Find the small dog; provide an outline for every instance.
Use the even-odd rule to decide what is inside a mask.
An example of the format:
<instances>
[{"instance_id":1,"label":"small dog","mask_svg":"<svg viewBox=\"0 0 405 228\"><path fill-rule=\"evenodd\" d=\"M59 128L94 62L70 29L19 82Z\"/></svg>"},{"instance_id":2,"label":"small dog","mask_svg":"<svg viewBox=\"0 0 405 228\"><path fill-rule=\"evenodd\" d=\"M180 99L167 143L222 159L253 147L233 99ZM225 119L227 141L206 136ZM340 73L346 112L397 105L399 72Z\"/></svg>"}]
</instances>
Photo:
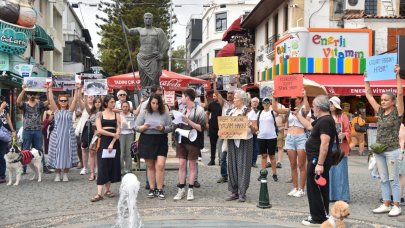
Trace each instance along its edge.
<instances>
[{"instance_id":1,"label":"small dog","mask_svg":"<svg viewBox=\"0 0 405 228\"><path fill-rule=\"evenodd\" d=\"M42 178L42 170L43 172L42 162L43 152L33 148L29 151L22 152L16 145L12 145L9 150L4 156L9 177L9 181L7 185L12 185L12 177L14 172L16 176L16 181L14 184L15 186L19 184L23 170L23 163L29 165L34 172L34 176L29 180L34 180L38 175L38 182L41 182Z\"/></svg>"},{"instance_id":2,"label":"small dog","mask_svg":"<svg viewBox=\"0 0 405 228\"><path fill-rule=\"evenodd\" d=\"M343 219L348 217L350 215L349 206L346 202L342 201L338 201L331 207L330 211L330 215L329 219L322 223L320 227L323 228L344 228L346 227L343 221Z\"/></svg>"},{"instance_id":3,"label":"small dog","mask_svg":"<svg viewBox=\"0 0 405 228\"><path fill-rule=\"evenodd\" d=\"M135 175L131 173L127 173L122 179L120 189L120 197L118 202L117 211L118 216L116 223L114 227L141 227L142 223L137 207L136 203L138 194L140 187L140 183Z\"/></svg>"}]
</instances>

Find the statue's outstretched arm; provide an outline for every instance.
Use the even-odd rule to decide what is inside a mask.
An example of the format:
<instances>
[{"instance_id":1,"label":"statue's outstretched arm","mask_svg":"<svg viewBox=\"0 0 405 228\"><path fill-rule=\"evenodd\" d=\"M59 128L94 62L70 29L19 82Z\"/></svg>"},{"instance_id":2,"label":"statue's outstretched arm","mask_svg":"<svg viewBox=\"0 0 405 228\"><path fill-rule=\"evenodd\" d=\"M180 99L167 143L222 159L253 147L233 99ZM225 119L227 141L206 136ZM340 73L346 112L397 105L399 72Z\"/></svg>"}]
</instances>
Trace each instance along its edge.
<instances>
[{"instance_id":1,"label":"statue's outstretched arm","mask_svg":"<svg viewBox=\"0 0 405 228\"><path fill-rule=\"evenodd\" d=\"M133 35L139 35L140 33L139 32L140 28L132 28L130 29L126 28L127 33Z\"/></svg>"}]
</instances>

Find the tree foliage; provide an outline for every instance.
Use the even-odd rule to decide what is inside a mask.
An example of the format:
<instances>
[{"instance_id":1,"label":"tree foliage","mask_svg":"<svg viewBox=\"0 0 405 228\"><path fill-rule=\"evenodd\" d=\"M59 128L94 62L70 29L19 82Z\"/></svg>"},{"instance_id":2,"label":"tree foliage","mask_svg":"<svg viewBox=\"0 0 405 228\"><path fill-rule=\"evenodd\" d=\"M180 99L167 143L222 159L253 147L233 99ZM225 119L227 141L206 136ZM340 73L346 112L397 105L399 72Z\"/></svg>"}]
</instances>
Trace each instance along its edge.
<instances>
[{"instance_id":1,"label":"tree foliage","mask_svg":"<svg viewBox=\"0 0 405 228\"><path fill-rule=\"evenodd\" d=\"M139 27L144 27L143 15L147 12L154 14L153 22L153 26L161 28L165 31L167 31L169 23L169 17L168 12L170 0L113 0L115 1L101 0L97 10L101 13L95 16L98 20L96 26L102 30L98 33L101 37L101 42L98 46L101 65L105 71L112 75L127 73L132 71L128 50L122 28L118 20L118 16L121 15L128 28ZM133 63L136 71L138 70L136 60L136 56L139 51L139 36L127 35L129 47ZM164 66L167 66L167 58L165 58Z\"/></svg>"},{"instance_id":2,"label":"tree foliage","mask_svg":"<svg viewBox=\"0 0 405 228\"><path fill-rule=\"evenodd\" d=\"M172 57L172 71L179 73L185 73L187 68L185 67L187 66L186 51L185 46L180 46L176 48L178 49L173 50Z\"/></svg>"}]
</instances>

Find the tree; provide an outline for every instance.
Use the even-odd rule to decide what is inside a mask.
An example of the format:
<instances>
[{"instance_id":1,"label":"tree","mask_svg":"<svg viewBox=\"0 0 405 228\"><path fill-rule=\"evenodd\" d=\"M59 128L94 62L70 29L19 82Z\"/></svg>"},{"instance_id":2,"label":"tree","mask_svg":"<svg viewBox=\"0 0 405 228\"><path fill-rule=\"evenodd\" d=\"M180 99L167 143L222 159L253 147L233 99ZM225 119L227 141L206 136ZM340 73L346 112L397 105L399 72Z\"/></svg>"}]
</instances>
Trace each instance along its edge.
<instances>
[{"instance_id":1,"label":"tree","mask_svg":"<svg viewBox=\"0 0 405 228\"><path fill-rule=\"evenodd\" d=\"M185 46L180 46L175 50L173 51L172 56L172 71L179 73L183 73L186 71L186 67L187 63Z\"/></svg>"},{"instance_id":2,"label":"tree","mask_svg":"<svg viewBox=\"0 0 405 228\"><path fill-rule=\"evenodd\" d=\"M96 15L96 18L101 22L96 24L101 30L98 34L102 37L101 42L98 46L101 65L105 71L112 75L132 72L132 68L130 62L128 50L122 28L118 21L118 16L121 15L128 28L137 27L144 27L143 16L147 11L154 15L153 26L161 28L165 31L167 31L169 23L168 9L170 0L141 0L119 0L109 1L101 0L98 9L103 15ZM139 51L139 36L128 35L128 42L133 63L136 71L138 70L136 60L136 56ZM167 66L167 59L165 57L164 66Z\"/></svg>"}]
</instances>

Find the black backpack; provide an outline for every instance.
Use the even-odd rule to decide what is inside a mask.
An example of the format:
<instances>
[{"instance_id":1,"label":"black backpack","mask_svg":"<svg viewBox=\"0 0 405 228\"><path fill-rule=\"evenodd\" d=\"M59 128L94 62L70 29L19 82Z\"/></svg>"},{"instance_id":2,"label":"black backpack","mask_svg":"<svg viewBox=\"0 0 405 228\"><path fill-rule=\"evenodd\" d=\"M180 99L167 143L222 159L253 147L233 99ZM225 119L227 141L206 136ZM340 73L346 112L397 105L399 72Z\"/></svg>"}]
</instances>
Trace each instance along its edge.
<instances>
[{"instance_id":1,"label":"black backpack","mask_svg":"<svg viewBox=\"0 0 405 228\"><path fill-rule=\"evenodd\" d=\"M271 113L273 118L275 130L276 131L276 135L278 135L278 128L276 123L275 116L273 110L270 110ZM257 117L257 123L258 129L259 131L260 121L260 116L263 110L260 110Z\"/></svg>"}]
</instances>

